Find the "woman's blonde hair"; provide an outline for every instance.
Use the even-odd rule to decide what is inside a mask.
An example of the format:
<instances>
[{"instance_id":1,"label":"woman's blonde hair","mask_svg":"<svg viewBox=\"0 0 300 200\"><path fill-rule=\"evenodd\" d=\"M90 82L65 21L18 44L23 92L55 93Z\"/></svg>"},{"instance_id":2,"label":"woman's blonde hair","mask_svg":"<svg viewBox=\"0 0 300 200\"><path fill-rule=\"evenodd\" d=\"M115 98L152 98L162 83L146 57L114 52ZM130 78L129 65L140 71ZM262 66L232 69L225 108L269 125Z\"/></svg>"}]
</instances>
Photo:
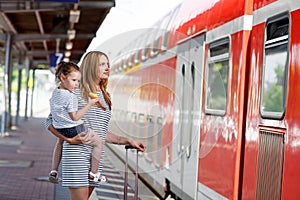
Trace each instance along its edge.
<instances>
[{"instance_id":1,"label":"woman's blonde hair","mask_svg":"<svg viewBox=\"0 0 300 200\"><path fill-rule=\"evenodd\" d=\"M97 91L97 86L99 86L103 94L105 100L111 111L111 104L110 96L106 89L107 89L108 79L100 79L100 56L104 56L109 60L107 55L105 53L98 51L92 51L88 53L87 53L83 59L80 68L82 74L81 79L80 89L82 97L86 100L87 100L90 92L96 93ZM104 110L105 110L105 107L100 103L100 108Z\"/></svg>"}]
</instances>

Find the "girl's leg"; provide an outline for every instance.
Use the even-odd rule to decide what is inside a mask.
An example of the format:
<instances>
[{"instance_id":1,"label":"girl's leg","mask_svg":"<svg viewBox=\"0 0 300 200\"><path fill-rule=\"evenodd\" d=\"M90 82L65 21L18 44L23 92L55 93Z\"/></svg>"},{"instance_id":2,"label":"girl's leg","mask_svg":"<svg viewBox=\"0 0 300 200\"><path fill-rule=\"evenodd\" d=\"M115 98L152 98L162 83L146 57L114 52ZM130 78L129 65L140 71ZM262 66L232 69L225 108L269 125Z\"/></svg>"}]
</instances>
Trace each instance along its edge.
<instances>
[{"instance_id":1,"label":"girl's leg","mask_svg":"<svg viewBox=\"0 0 300 200\"><path fill-rule=\"evenodd\" d=\"M56 170L57 171L61 160L62 154L62 150L63 140L62 140L58 138L57 137L57 141L53 151L52 164L52 170Z\"/></svg>"},{"instance_id":2,"label":"girl's leg","mask_svg":"<svg viewBox=\"0 0 300 200\"><path fill-rule=\"evenodd\" d=\"M69 187L70 199L71 200L88 200L89 198L89 187L87 186L83 187Z\"/></svg>"},{"instance_id":3,"label":"girl's leg","mask_svg":"<svg viewBox=\"0 0 300 200\"><path fill-rule=\"evenodd\" d=\"M60 162L62 154L62 150L63 140L62 140L58 138L55 146L53 151L52 164L52 169L50 173L49 174L49 181L53 183L57 183L59 182L58 175L58 169Z\"/></svg>"},{"instance_id":4,"label":"girl's leg","mask_svg":"<svg viewBox=\"0 0 300 200\"><path fill-rule=\"evenodd\" d=\"M91 129L87 129L89 130L83 135L81 135L83 144L85 144L89 145L93 147L92 151L91 164L91 170L89 174L89 180L96 182L107 182L107 181L106 177L101 175L98 171L99 165L101 159L102 151L103 140ZM89 138L88 140L85 138Z\"/></svg>"},{"instance_id":5,"label":"girl's leg","mask_svg":"<svg viewBox=\"0 0 300 200\"><path fill-rule=\"evenodd\" d=\"M95 135L94 138L95 139L93 143L90 144L93 146L92 154L91 165L91 172L95 174L98 172L98 169L101 157L102 151L102 147L103 143L99 136L97 135Z\"/></svg>"}]
</instances>

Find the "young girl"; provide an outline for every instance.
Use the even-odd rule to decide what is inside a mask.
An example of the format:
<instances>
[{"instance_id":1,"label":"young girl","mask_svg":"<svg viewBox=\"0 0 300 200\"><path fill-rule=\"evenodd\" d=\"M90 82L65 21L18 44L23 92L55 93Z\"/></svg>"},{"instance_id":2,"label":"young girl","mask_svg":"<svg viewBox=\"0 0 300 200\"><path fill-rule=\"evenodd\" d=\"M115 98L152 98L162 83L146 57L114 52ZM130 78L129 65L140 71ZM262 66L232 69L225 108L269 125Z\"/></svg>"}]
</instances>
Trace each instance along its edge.
<instances>
[{"instance_id":1,"label":"young girl","mask_svg":"<svg viewBox=\"0 0 300 200\"><path fill-rule=\"evenodd\" d=\"M50 110L52 115L53 121L53 125L64 137L71 138L75 136L79 133L83 132L87 133L88 130L81 119L93 105L97 104L98 98L92 97L94 98L88 97L88 101L86 105L82 109L78 110L78 102L77 98L73 92L79 85L81 77L81 73L78 66L74 63L70 62L60 62L57 67L55 75L57 80L59 83L59 87L54 90L50 99ZM100 138L98 137L98 142L91 143L91 146L93 146L91 163L90 180L96 182L106 182L107 180L105 176L101 176L100 172L98 172L98 166L100 161L102 150L102 143ZM61 153L63 140L59 139L55 147L53 155L52 169L49 175L49 181L53 183L59 183L57 171L61 157Z\"/></svg>"}]
</instances>

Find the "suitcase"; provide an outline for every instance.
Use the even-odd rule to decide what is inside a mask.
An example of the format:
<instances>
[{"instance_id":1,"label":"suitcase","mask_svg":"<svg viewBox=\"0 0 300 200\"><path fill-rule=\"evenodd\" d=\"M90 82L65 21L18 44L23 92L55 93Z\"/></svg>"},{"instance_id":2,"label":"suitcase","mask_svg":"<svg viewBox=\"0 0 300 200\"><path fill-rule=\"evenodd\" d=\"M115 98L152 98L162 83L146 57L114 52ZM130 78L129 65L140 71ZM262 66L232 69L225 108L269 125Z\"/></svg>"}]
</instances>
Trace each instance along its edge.
<instances>
[{"instance_id":1,"label":"suitcase","mask_svg":"<svg viewBox=\"0 0 300 200\"><path fill-rule=\"evenodd\" d=\"M134 196L134 200L138 200L138 151L135 147L128 145L125 146L126 152L125 175L124 192L124 200L127 200L128 198L128 193L127 195L128 191L128 149L136 149L136 162L135 179L135 187Z\"/></svg>"}]
</instances>

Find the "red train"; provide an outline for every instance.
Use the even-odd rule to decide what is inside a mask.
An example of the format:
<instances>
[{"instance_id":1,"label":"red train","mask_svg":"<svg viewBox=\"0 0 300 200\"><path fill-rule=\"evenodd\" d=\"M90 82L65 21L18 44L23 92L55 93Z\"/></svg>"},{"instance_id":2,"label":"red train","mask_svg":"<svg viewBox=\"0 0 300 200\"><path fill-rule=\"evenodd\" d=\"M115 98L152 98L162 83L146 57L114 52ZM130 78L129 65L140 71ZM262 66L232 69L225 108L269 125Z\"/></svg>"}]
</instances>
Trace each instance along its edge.
<instances>
[{"instance_id":1,"label":"red train","mask_svg":"<svg viewBox=\"0 0 300 200\"><path fill-rule=\"evenodd\" d=\"M113 61L110 86L113 102L113 117L111 127L112 131L142 140L147 144L147 151L141 157L140 166L142 172L141 176L163 195L163 185L177 199L257 199L261 200L286 199L300 199L300 111L297 107L298 98L300 93L300 0L213 0L197 1L185 0L152 28L139 36L121 52L119 59ZM124 152L116 147L112 147L119 153Z\"/></svg>"}]
</instances>

